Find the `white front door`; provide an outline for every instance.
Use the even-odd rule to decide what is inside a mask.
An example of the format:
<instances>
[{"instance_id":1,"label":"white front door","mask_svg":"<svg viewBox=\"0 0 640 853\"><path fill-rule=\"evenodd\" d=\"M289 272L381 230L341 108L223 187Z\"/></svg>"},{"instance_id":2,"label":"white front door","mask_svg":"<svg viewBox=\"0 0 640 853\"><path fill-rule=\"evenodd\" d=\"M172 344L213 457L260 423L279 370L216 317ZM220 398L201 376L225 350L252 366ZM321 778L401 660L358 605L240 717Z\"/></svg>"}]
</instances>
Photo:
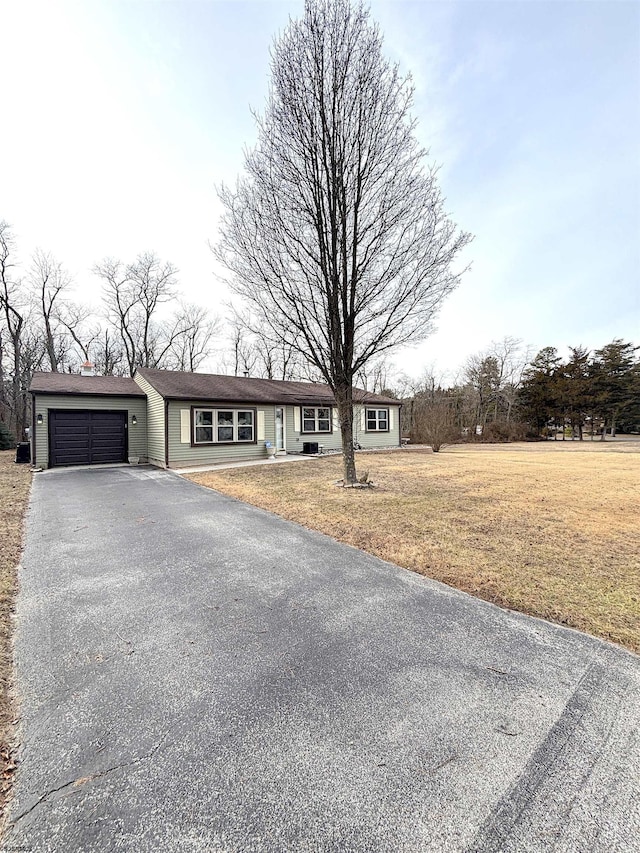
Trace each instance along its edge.
<instances>
[{"instance_id":1,"label":"white front door","mask_svg":"<svg viewBox=\"0 0 640 853\"><path fill-rule=\"evenodd\" d=\"M275 412L276 449L276 451L281 451L285 450L285 411L283 407L276 407Z\"/></svg>"}]
</instances>

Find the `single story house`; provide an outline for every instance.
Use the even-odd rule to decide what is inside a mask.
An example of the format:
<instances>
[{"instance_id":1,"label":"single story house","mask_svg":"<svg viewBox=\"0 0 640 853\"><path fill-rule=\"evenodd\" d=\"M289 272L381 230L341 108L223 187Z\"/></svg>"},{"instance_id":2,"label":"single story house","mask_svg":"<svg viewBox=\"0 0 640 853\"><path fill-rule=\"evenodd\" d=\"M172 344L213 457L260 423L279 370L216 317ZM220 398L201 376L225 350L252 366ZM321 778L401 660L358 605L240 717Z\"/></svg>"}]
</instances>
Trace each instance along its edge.
<instances>
[{"instance_id":1,"label":"single story house","mask_svg":"<svg viewBox=\"0 0 640 853\"><path fill-rule=\"evenodd\" d=\"M341 436L334 397L328 386L319 383L286 381L139 368L133 378L98 376L85 369L82 374L35 372L31 384L33 420L30 435L33 465L44 467L124 462L129 459L168 468L178 468L265 458L267 441L281 454L326 451L341 448ZM400 401L354 388L354 441L363 448L380 448L400 445Z\"/></svg>"}]
</instances>

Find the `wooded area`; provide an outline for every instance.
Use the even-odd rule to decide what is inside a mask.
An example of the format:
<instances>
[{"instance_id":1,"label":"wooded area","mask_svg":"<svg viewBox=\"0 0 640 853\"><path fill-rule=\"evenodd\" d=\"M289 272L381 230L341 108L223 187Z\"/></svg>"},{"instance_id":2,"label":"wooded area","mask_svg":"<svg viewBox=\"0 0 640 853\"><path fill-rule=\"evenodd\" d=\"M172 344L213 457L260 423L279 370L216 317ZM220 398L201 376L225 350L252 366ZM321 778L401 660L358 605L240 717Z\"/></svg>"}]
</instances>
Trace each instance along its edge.
<instances>
[{"instance_id":1,"label":"wooded area","mask_svg":"<svg viewBox=\"0 0 640 853\"><path fill-rule=\"evenodd\" d=\"M268 329L245 312L230 309L224 321L180 299L177 269L152 253L143 253L131 264L106 259L92 270L102 283L102 307L82 305L73 299L74 283L62 264L49 254L37 250L28 265L20 265L9 225L0 221L0 449L11 446L14 439L22 440L30 419L28 387L34 370L78 372L85 361L93 362L99 375L131 375L137 366L187 370L208 369L222 373L284 380L321 378L287 342L274 340ZM413 442L429 444L438 450L443 444L464 441L507 441L543 438L603 439L618 432L640 432L640 362L636 345L618 338L591 352L582 346L569 347L565 358L553 347L545 347L535 355L516 338L507 337L468 359L452 382L427 370L416 380L398 372L386 358L369 361L354 377L355 386L402 399L403 434Z\"/></svg>"},{"instance_id":2,"label":"wooded area","mask_svg":"<svg viewBox=\"0 0 640 853\"><path fill-rule=\"evenodd\" d=\"M516 339L507 337L484 352L469 358L458 379L450 384L441 383L429 372L416 382L400 377L396 380L395 394L405 401L403 431L414 442L430 444L436 451L444 444L459 441L507 441L544 438L583 440L585 436L604 440L607 434L614 436L617 431L640 432L640 361L637 355L639 347L619 339L591 352L582 346L570 347L568 357L563 359L554 347L543 348L535 357Z\"/></svg>"},{"instance_id":3,"label":"wooded area","mask_svg":"<svg viewBox=\"0 0 640 853\"><path fill-rule=\"evenodd\" d=\"M8 442L7 433L22 441L29 422L29 398L27 392L34 370L78 373L83 362L90 361L101 375L132 375L137 366L196 371L211 354L214 337L219 328L219 319L209 316L205 308L182 301L178 289L177 271L170 263L161 261L154 253L142 253L131 263L107 258L94 266L93 273L101 281L101 308L78 303L73 297L74 283L62 264L50 254L37 250L27 264L20 264L18 250L9 223L0 220L0 447Z\"/></svg>"}]
</instances>

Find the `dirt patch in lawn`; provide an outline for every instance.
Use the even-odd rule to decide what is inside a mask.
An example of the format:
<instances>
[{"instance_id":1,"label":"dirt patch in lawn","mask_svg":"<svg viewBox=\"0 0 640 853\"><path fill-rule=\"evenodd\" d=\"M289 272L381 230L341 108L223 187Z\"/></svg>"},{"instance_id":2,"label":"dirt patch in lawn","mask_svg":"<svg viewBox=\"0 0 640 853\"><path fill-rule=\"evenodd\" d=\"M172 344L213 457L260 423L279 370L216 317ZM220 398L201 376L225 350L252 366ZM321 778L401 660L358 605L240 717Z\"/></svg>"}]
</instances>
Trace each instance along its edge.
<instances>
[{"instance_id":1,"label":"dirt patch in lawn","mask_svg":"<svg viewBox=\"0 0 640 853\"><path fill-rule=\"evenodd\" d=\"M17 589L17 569L21 555L23 536L23 522L28 502L31 479L30 466L15 463L15 451L0 451L0 458L0 678L2 691L0 705L0 827L4 819L6 806L11 787L14 768L12 753L12 739L14 712L11 699L13 678L12 637L12 617Z\"/></svg>"},{"instance_id":2,"label":"dirt patch in lawn","mask_svg":"<svg viewBox=\"0 0 640 853\"><path fill-rule=\"evenodd\" d=\"M499 604L583 630L640 652L640 442L623 449L612 442L605 448L548 442L543 445L513 445L511 449L467 446L452 447L438 454L404 451L357 455L359 473L367 470L378 488L370 490L343 490L334 483L342 475L339 456L302 463L234 469L189 475L194 481L273 512L407 568Z\"/></svg>"}]
</instances>

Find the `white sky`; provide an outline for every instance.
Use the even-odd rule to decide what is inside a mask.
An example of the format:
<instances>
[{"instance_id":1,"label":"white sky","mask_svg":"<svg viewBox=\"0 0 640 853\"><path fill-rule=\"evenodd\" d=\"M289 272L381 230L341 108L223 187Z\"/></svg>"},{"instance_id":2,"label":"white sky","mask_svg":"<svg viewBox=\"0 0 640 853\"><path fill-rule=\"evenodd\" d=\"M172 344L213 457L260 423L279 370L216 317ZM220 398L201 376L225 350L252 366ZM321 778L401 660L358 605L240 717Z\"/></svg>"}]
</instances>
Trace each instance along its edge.
<instances>
[{"instance_id":1,"label":"white sky","mask_svg":"<svg viewBox=\"0 0 640 853\"><path fill-rule=\"evenodd\" d=\"M640 343L640 4L636 2L527 2L372 0L372 13L383 29L387 54L415 77L419 136L441 168L440 182L454 220L476 236L465 255L473 267L440 312L437 331L425 344L393 356L396 366L416 376L426 364L454 370L470 354L509 334L534 346L603 345L616 336ZM268 84L269 48L275 34L303 10L302 0L192 0L133 2L0 0L2 106L0 134L0 218L11 222L24 261L37 246L52 252L74 275L80 299L97 301L99 286L90 268L107 255L129 261L142 251L153 250L179 267L182 292L217 313L228 296L216 279L208 241L215 241L218 206L214 185L234 181L242 166L243 148L256 140L250 107L262 109Z\"/></svg>"}]
</instances>

